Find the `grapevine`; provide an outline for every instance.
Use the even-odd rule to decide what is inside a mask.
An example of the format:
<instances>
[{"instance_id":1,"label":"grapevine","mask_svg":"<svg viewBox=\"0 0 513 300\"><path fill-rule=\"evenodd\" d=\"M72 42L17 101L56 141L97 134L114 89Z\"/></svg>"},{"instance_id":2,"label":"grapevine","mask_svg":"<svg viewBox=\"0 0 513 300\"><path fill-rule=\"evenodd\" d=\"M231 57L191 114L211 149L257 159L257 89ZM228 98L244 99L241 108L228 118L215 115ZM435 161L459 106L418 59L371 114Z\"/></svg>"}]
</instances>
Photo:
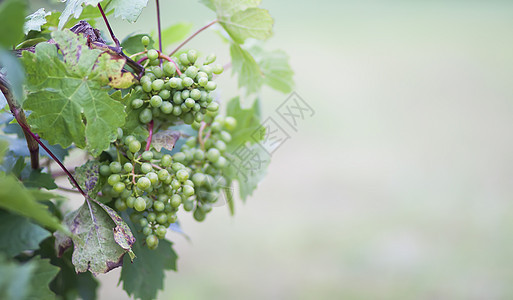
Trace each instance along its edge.
<instances>
[{"instance_id":1,"label":"grapevine","mask_svg":"<svg viewBox=\"0 0 513 300\"><path fill-rule=\"evenodd\" d=\"M0 154L4 161L0 169L0 220L13 220L40 233L35 244L0 248L0 266L12 265L16 269L29 264L50 270L51 277L42 285L28 289L19 299L32 296L39 290L53 297L80 296L81 284L97 282L90 274L99 275L122 266L120 281L128 294L141 299L154 299L161 288L165 269L175 269L176 256L168 232L179 227L179 218L187 216L200 222L225 203L233 214L233 190L237 181L243 201L253 192L266 169L256 171L235 163L239 148L258 149L262 137L255 137L254 132L262 129L259 113L258 93L264 84L283 92L292 90L292 73L285 54L279 50L265 51L260 41L271 37L272 19L267 10L259 8L259 1L243 3L237 1L211 0L202 2L215 13L216 19L184 38L172 51L166 52L160 20L161 6L157 0L157 37L148 34L130 35L120 42L108 20L111 14L134 23L148 1L127 1L68 1L63 12L50 12L40 9L25 18L27 8L24 1L8 0L0 5L0 25L13 30L0 38L0 88L5 101L4 116L11 115L0 127L6 136L0 140ZM216 24L230 45L231 62L220 61L216 55L200 49L186 49L188 42ZM55 184L54 179L61 175L68 176L74 190L83 196L83 205L75 211L64 211L62 205L67 199L55 191L69 189ZM218 88L216 78L226 75L225 68L231 68L241 88L239 95L229 100ZM72 169L66 159L68 153L86 152L87 159ZM151 283L141 285L141 270L147 264L159 265L150 271ZM114 44L109 44L95 26L97 21L104 21ZM19 154L13 149L23 144L30 151ZM254 104L249 108L241 108L241 98ZM11 233L14 240L23 238L17 232ZM278 76L283 79L280 85L271 80ZM77 274L89 274L80 280ZM73 268L72 277L66 268Z\"/></svg>"}]
</instances>

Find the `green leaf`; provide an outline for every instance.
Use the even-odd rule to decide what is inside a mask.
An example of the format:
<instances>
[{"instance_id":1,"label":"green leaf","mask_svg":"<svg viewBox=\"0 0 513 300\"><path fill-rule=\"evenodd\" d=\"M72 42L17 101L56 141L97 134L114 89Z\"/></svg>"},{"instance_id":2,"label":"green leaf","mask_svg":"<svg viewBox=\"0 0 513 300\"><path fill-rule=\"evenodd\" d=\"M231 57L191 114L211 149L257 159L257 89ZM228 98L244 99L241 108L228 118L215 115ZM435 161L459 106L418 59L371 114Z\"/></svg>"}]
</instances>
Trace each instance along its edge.
<instances>
[{"instance_id":1,"label":"green leaf","mask_svg":"<svg viewBox=\"0 0 513 300\"><path fill-rule=\"evenodd\" d=\"M128 251L118 244L119 232L125 237L130 231L127 232L113 221L112 211L106 213L104 206L94 201L85 200L87 201L77 210L68 214L65 218L65 222L73 234L72 238L67 238L58 233L55 234L56 238L56 247L60 255L70 244L70 239L74 246L72 262L77 272L84 272L89 271L96 275L104 273L122 265L122 259L124 255ZM127 241L128 247L135 242L135 238L130 241Z\"/></svg>"},{"instance_id":2,"label":"green leaf","mask_svg":"<svg viewBox=\"0 0 513 300\"><path fill-rule=\"evenodd\" d=\"M251 54L247 51L236 44L232 43L230 47L230 53L232 61L233 74L238 74L238 87L246 87L248 94L250 94L258 91L262 85L263 79L263 75L257 63Z\"/></svg>"},{"instance_id":3,"label":"green leaf","mask_svg":"<svg viewBox=\"0 0 513 300\"><path fill-rule=\"evenodd\" d=\"M35 250L39 248L39 243L51 235L50 232L37 225L30 222L27 218L12 214L6 211L0 210L0 251L5 253L11 257L15 256L25 250Z\"/></svg>"},{"instance_id":4,"label":"green leaf","mask_svg":"<svg viewBox=\"0 0 513 300\"><path fill-rule=\"evenodd\" d=\"M63 28L66 24L70 17L73 16L77 20L80 16L83 10L83 5L90 5L95 6L100 2L103 0L67 0L66 2L66 6L59 18L59 22L58 26L59 30Z\"/></svg>"},{"instance_id":5,"label":"green leaf","mask_svg":"<svg viewBox=\"0 0 513 300\"><path fill-rule=\"evenodd\" d=\"M265 150L265 149L258 144L254 144L252 145L242 145L240 146L232 152L225 154L229 162L228 166L224 170L224 175L230 179L239 181L240 196L245 201L256 189L260 181L265 177L270 160L270 155Z\"/></svg>"},{"instance_id":6,"label":"green leaf","mask_svg":"<svg viewBox=\"0 0 513 300\"><path fill-rule=\"evenodd\" d=\"M199 0L206 6L215 11L219 16L224 17L228 17L239 11L242 11L251 8L257 7L261 4L261 0L241 0L237 1L227 0Z\"/></svg>"},{"instance_id":7,"label":"green leaf","mask_svg":"<svg viewBox=\"0 0 513 300\"><path fill-rule=\"evenodd\" d=\"M96 160L89 160L83 165L75 169L74 177L82 189L92 198L96 198L96 197L102 186L99 182L100 178L99 172L100 162Z\"/></svg>"},{"instance_id":8,"label":"green leaf","mask_svg":"<svg viewBox=\"0 0 513 300\"><path fill-rule=\"evenodd\" d=\"M236 149L240 146L247 143L254 143L255 141L252 135L255 131L261 127L260 122L260 108L259 99L256 99L250 108L244 109L241 107L239 97L235 97L228 102L226 110L227 116L233 116L237 121L237 127L231 132L232 140L227 145L227 151L230 152Z\"/></svg>"},{"instance_id":9,"label":"green leaf","mask_svg":"<svg viewBox=\"0 0 513 300\"><path fill-rule=\"evenodd\" d=\"M120 282L123 281L123 289L131 296L137 299L149 300L153 299L157 299L157 292L163 288L163 281L165 274L165 270L176 270L176 262L177 256L172 247L172 243L164 239L159 241L159 245L156 250L151 250L141 242L136 243L133 248L137 255L133 262L126 258L123 263L123 267L121 271ZM144 236L136 230L133 231L136 232L136 238L140 241L144 241Z\"/></svg>"},{"instance_id":10,"label":"green leaf","mask_svg":"<svg viewBox=\"0 0 513 300\"><path fill-rule=\"evenodd\" d=\"M19 264L12 261L8 261L3 255L0 255L0 299L19 300L24 300L31 290L30 281L33 273L37 266L34 262L30 262L22 264Z\"/></svg>"},{"instance_id":11,"label":"green leaf","mask_svg":"<svg viewBox=\"0 0 513 300\"><path fill-rule=\"evenodd\" d=\"M133 54L141 52L143 52L145 49L141 42L141 38L144 36L148 36L150 38L150 42L148 46L148 48L153 48L154 42L154 41L151 37L146 34L138 34L126 38L122 41L121 46L126 53Z\"/></svg>"},{"instance_id":12,"label":"green leaf","mask_svg":"<svg viewBox=\"0 0 513 300\"><path fill-rule=\"evenodd\" d=\"M110 142L116 139L117 128L123 126L125 119L124 106L110 97L107 91L103 87L108 83L108 79L120 75L122 64L117 60L100 59L101 64L94 66L102 51L88 49L82 36L78 36L67 30L55 33L51 34L59 45L64 61L60 61L55 45L45 43L37 45L35 53L24 51L22 61L27 72L31 74L28 81L29 92L23 108L33 111L28 119L35 131L52 144L59 144L64 147L68 147L73 143L80 148L86 148L93 156L97 156L103 151L110 147Z\"/></svg>"},{"instance_id":13,"label":"green leaf","mask_svg":"<svg viewBox=\"0 0 513 300\"><path fill-rule=\"evenodd\" d=\"M152 136L152 138L151 145L154 147L156 151L160 152L162 148L166 149L167 150L172 151L178 139L180 138L181 134L179 131L167 130L163 130L165 131L159 131Z\"/></svg>"},{"instance_id":14,"label":"green leaf","mask_svg":"<svg viewBox=\"0 0 513 300\"><path fill-rule=\"evenodd\" d=\"M62 230L66 231L57 219L48 212L45 206L37 202L34 196L14 177L0 173L0 207L32 219L44 226L57 230Z\"/></svg>"},{"instance_id":15,"label":"green leaf","mask_svg":"<svg viewBox=\"0 0 513 300\"><path fill-rule=\"evenodd\" d=\"M56 299L55 293L50 290L49 285L51 281L55 278L59 271L59 268L51 264L49 259L41 259L39 256L30 260L36 264L36 268L33 273L31 277L30 284L30 293L26 299L29 300L49 300Z\"/></svg>"},{"instance_id":16,"label":"green leaf","mask_svg":"<svg viewBox=\"0 0 513 300\"><path fill-rule=\"evenodd\" d=\"M109 11L113 10L116 18L120 17L123 19L133 23L137 20L141 13L144 8L147 4L149 0L111 0L104 8L105 11Z\"/></svg>"},{"instance_id":17,"label":"green leaf","mask_svg":"<svg viewBox=\"0 0 513 300\"><path fill-rule=\"evenodd\" d=\"M34 170L32 168L29 177L23 180L23 184L28 188L45 188L50 190L52 189L56 189L57 187L53 178L51 174L45 173L43 173L41 169L37 170Z\"/></svg>"},{"instance_id":18,"label":"green leaf","mask_svg":"<svg viewBox=\"0 0 513 300\"><path fill-rule=\"evenodd\" d=\"M46 24L46 16L50 14L50 12L46 13L44 8L40 8L40 9L25 18L25 23L23 28L24 34L28 34L28 32L32 30L37 31L41 31L41 26L45 24Z\"/></svg>"},{"instance_id":19,"label":"green leaf","mask_svg":"<svg viewBox=\"0 0 513 300\"><path fill-rule=\"evenodd\" d=\"M181 22L170 26L162 31L162 45L164 50L171 45L175 43L180 42L185 39L192 29L193 23Z\"/></svg>"},{"instance_id":20,"label":"green leaf","mask_svg":"<svg viewBox=\"0 0 513 300\"><path fill-rule=\"evenodd\" d=\"M12 46L17 44L23 35L23 26L25 18L25 12L26 6L25 1L15 0L7 0L0 4L0 27L2 31L2 34L0 34L0 46L7 48L11 48Z\"/></svg>"},{"instance_id":21,"label":"green leaf","mask_svg":"<svg viewBox=\"0 0 513 300\"><path fill-rule=\"evenodd\" d=\"M262 43L255 41L251 41L248 46L248 50L254 58L263 74L263 83L264 83L274 89L284 93L288 93L292 92L294 84L293 77L294 73L289 63L289 57L283 50L265 51L262 47Z\"/></svg>"},{"instance_id":22,"label":"green leaf","mask_svg":"<svg viewBox=\"0 0 513 300\"><path fill-rule=\"evenodd\" d=\"M272 35L273 20L268 11L260 8L249 8L243 11L239 11L227 18L221 18L220 23L236 43L242 44L248 38L252 38L264 40L268 38Z\"/></svg>"}]
</instances>

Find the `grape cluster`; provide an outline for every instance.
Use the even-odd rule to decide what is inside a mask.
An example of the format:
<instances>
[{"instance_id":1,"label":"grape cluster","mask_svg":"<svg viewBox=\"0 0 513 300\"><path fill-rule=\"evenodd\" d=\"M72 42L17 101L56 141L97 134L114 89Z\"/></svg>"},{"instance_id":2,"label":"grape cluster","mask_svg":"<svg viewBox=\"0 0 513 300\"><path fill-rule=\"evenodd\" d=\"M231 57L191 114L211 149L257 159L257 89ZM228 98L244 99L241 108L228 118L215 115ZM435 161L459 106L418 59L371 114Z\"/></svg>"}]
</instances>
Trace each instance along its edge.
<instances>
[{"instance_id":1,"label":"grape cluster","mask_svg":"<svg viewBox=\"0 0 513 300\"><path fill-rule=\"evenodd\" d=\"M140 226L146 238L146 244L151 249L155 249L158 245L158 240L164 238L168 227L178 219L176 214L182 205L185 211L194 211L193 215L196 220L201 221L205 219L205 215L212 210L212 204L218 200L220 191L228 184L222 174L222 170L228 164L223 154L226 149L226 145L232 138L229 131L236 127L236 121L231 117L216 116L211 124L201 123L201 129L197 136L190 137L178 152L172 156L152 149L145 151L142 147L145 141L140 141L135 137L130 135L124 138L121 129L115 143L118 153L118 159L109 163L105 163L100 166L100 175L107 180L101 194L113 199L116 210L123 211L130 207L132 220Z\"/></svg>"},{"instance_id":2,"label":"grape cluster","mask_svg":"<svg viewBox=\"0 0 513 300\"><path fill-rule=\"evenodd\" d=\"M217 57L213 54L208 55L201 64L198 59L198 54L196 50L191 50L176 57L172 57L173 62L166 61L160 66L159 52L151 48L147 53L149 64L144 75L140 80L140 84L144 93L142 98L132 100L131 105L133 109L143 109L139 114L139 121L144 124L151 122L154 118L165 120L173 117L181 119L186 124L203 121L206 112L218 112L219 104L215 101L213 92L217 87L216 82L212 81L214 75L222 74L223 70L222 65L214 63ZM146 39L142 39L143 45Z\"/></svg>"}]
</instances>

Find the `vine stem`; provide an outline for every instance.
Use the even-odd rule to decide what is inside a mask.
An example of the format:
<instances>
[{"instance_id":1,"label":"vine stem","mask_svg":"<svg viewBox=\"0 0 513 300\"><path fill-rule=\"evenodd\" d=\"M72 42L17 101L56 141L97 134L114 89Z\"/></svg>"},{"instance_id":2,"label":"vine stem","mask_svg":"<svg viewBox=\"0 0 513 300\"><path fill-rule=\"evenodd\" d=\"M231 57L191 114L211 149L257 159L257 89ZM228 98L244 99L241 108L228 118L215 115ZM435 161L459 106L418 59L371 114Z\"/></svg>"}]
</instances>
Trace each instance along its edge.
<instances>
[{"instance_id":1,"label":"vine stem","mask_svg":"<svg viewBox=\"0 0 513 300\"><path fill-rule=\"evenodd\" d=\"M102 16L112 38L117 47L120 47L120 43L118 39L115 36L108 20L102 8L100 3L97 4L99 5L97 5Z\"/></svg>"},{"instance_id":2,"label":"vine stem","mask_svg":"<svg viewBox=\"0 0 513 300\"><path fill-rule=\"evenodd\" d=\"M162 41L161 26L160 13L160 9L159 0L155 0L156 4L157 23L158 31L159 47L159 51L162 52ZM160 60L160 65L162 65L162 60Z\"/></svg>"},{"instance_id":3,"label":"vine stem","mask_svg":"<svg viewBox=\"0 0 513 300\"><path fill-rule=\"evenodd\" d=\"M174 54L181 48L197 35L206 29L215 24L219 21L217 19L213 21L199 29L185 40L172 51L169 55L170 56L172 56Z\"/></svg>"},{"instance_id":4,"label":"vine stem","mask_svg":"<svg viewBox=\"0 0 513 300\"><path fill-rule=\"evenodd\" d=\"M151 142L153 134L154 121L152 120L148 125L149 136L148 136L145 149L147 151L149 151L151 146Z\"/></svg>"},{"instance_id":5,"label":"vine stem","mask_svg":"<svg viewBox=\"0 0 513 300\"><path fill-rule=\"evenodd\" d=\"M177 70L178 75L182 75L182 73L179 68L177 64L173 59L166 55L162 53L157 50L157 51L159 54L159 58L161 58L173 63L175 66L176 72ZM143 62L147 60L149 58L146 56L138 60L137 63L141 64Z\"/></svg>"},{"instance_id":6,"label":"vine stem","mask_svg":"<svg viewBox=\"0 0 513 300\"><path fill-rule=\"evenodd\" d=\"M205 141L203 139L203 132L206 127L207 124L203 121L202 120L198 133L198 138L200 145L201 149L204 150L204 143Z\"/></svg>"}]
</instances>

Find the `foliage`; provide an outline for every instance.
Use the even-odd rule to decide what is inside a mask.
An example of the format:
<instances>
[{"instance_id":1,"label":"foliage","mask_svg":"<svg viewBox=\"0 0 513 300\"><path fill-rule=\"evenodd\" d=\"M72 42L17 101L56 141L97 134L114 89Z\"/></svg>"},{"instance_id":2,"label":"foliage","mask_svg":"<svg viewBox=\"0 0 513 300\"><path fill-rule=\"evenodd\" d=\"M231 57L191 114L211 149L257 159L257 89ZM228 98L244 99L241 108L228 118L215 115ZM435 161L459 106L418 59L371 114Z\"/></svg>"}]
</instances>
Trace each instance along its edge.
<instances>
[{"instance_id":1,"label":"foliage","mask_svg":"<svg viewBox=\"0 0 513 300\"><path fill-rule=\"evenodd\" d=\"M0 5L0 27L4 29L0 39L0 103L5 106L0 116L0 225L0 299L96 299L97 276L122 266L120 280L126 293L138 299L155 299L164 285L165 271L176 270L177 255L166 235L168 229L183 233L178 222L178 211L189 213L199 222L204 220L224 198L231 213L235 211L233 190L236 181L240 197L246 201L264 177L270 158L260 143L265 136L260 113L260 92L264 85L286 94L293 90L293 75L286 53L280 50L265 50L263 42L272 35L273 20L268 11L260 7L260 0L201 0L215 14L216 20L188 36L194 24L181 22L164 29L161 33L135 34L124 37L121 44L107 45L99 31L93 27L104 15L135 22L149 1L145 0L66 0L62 12L41 8L27 15L26 4L23 0L5 0ZM231 62L221 64L213 53L201 58L197 50L182 51L181 47L199 33L215 23L220 24L222 40L229 43ZM217 78L230 66L243 93L226 102L227 96L217 89ZM66 210L68 198L61 194L54 178L67 175L74 190L83 197L82 205L74 211ZM71 167L65 159L69 153L88 156L82 165ZM169 56L155 48L161 41L164 49L176 47ZM248 101L254 103L246 108L241 104Z\"/></svg>"}]
</instances>

